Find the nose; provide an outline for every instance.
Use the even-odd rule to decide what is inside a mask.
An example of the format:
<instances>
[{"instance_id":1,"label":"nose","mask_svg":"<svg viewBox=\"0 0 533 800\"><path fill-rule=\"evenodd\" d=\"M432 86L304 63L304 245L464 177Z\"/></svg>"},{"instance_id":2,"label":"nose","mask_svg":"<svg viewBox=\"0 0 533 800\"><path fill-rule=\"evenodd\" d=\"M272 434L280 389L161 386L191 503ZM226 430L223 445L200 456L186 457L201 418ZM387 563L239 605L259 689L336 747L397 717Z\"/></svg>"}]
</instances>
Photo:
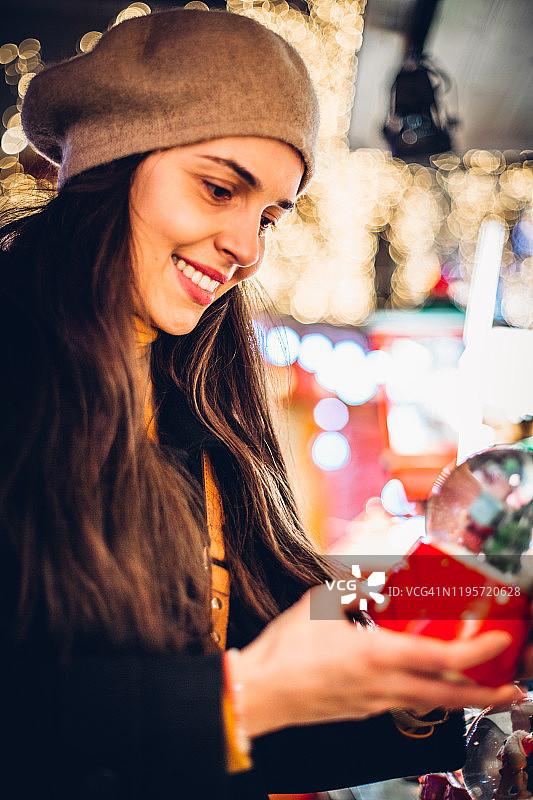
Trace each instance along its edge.
<instances>
[{"instance_id":1,"label":"nose","mask_svg":"<svg viewBox=\"0 0 533 800\"><path fill-rule=\"evenodd\" d=\"M231 260L237 267L248 268L255 266L262 255L263 242L259 234L261 216L248 210L244 213L228 215L227 219L217 235L215 244L218 250Z\"/></svg>"}]
</instances>

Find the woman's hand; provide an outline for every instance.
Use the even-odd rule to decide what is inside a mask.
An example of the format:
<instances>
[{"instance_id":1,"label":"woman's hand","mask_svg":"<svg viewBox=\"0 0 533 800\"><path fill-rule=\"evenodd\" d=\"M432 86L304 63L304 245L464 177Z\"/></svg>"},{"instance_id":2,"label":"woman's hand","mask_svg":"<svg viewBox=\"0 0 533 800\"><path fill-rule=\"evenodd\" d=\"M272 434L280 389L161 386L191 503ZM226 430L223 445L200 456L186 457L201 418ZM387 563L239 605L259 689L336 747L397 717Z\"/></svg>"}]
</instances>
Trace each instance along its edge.
<instances>
[{"instance_id":1,"label":"woman's hand","mask_svg":"<svg viewBox=\"0 0 533 800\"><path fill-rule=\"evenodd\" d=\"M247 732L252 737L284 727L338 720L361 719L396 708L408 708L420 715L436 707L459 708L470 706L507 705L523 695L513 684L494 689L480 686L461 678L462 671L492 658L509 644L509 635L499 630L483 634L472 639L447 642L379 629L373 630L358 628L342 617L337 620L315 620L310 618L310 591L302 599L267 626L261 635L241 651L240 680L243 686L244 720ZM325 587L315 587L312 592L323 592Z\"/></svg>"}]
</instances>

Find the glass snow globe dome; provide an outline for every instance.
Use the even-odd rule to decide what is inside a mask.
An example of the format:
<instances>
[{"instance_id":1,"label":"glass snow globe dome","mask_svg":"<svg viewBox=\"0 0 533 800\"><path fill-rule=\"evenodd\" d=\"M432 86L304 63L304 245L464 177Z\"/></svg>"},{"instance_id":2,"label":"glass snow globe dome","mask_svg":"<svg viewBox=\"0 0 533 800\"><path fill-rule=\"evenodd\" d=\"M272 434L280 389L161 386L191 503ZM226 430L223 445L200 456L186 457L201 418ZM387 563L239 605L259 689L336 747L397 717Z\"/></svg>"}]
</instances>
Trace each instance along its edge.
<instances>
[{"instance_id":1,"label":"glass snow globe dome","mask_svg":"<svg viewBox=\"0 0 533 800\"><path fill-rule=\"evenodd\" d=\"M473 800L522 800L533 797L533 693L529 693L527 699L523 702L503 710L487 709L479 714L470 727L467 736L467 758L463 772L464 783Z\"/></svg>"}]
</instances>

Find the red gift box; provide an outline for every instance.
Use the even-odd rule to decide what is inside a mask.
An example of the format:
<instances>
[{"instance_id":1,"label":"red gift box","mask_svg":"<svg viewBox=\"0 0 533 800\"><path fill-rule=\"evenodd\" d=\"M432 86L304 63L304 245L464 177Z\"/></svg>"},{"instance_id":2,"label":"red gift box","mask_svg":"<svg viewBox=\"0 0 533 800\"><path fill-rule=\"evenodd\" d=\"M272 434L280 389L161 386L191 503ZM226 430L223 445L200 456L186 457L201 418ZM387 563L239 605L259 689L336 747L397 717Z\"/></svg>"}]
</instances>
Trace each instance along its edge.
<instances>
[{"instance_id":1,"label":"red gift box","mask_svg":"<svg viewBox=\"0 0 533 800\"><path fill-rule=\"evenodd\" d=\"M501 653L489 661L465 671L465 675L483 685L498 686L513 679L519 658L529 632L529 596L515 584L508 584L501 580L495 571L486 566L477 566L475 556L460 554L420 539L399 565L392 569L381 592L386 599L380 603L369 600L369 611L378 625L389 629L446 640L471 637L483 632L496 629L510 632L512 639L510 645Z\"/></svg>"}]
</instances>

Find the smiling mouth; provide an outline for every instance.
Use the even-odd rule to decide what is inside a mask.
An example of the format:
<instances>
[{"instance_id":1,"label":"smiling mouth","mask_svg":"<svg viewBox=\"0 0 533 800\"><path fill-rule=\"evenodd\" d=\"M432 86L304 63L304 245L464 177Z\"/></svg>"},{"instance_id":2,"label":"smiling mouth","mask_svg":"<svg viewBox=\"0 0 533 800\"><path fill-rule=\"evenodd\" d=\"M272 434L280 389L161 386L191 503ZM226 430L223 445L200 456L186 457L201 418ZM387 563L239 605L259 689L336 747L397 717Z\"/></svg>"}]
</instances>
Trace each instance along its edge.
<instances>
[{"instance_id":1,"label":"smiling mouth","mask_svg":"<svg viewBox=\"0 0 533 800\"><path fill-rule=\"evenodd\" d=\"M172 255L172 260L178 270L193 283L203 290L210 292L215 292L217 288L221 285L222 281L218 281L210 277L203 272L197 269L183 259L175 254Z\"/></svg>"}]
</instances>

